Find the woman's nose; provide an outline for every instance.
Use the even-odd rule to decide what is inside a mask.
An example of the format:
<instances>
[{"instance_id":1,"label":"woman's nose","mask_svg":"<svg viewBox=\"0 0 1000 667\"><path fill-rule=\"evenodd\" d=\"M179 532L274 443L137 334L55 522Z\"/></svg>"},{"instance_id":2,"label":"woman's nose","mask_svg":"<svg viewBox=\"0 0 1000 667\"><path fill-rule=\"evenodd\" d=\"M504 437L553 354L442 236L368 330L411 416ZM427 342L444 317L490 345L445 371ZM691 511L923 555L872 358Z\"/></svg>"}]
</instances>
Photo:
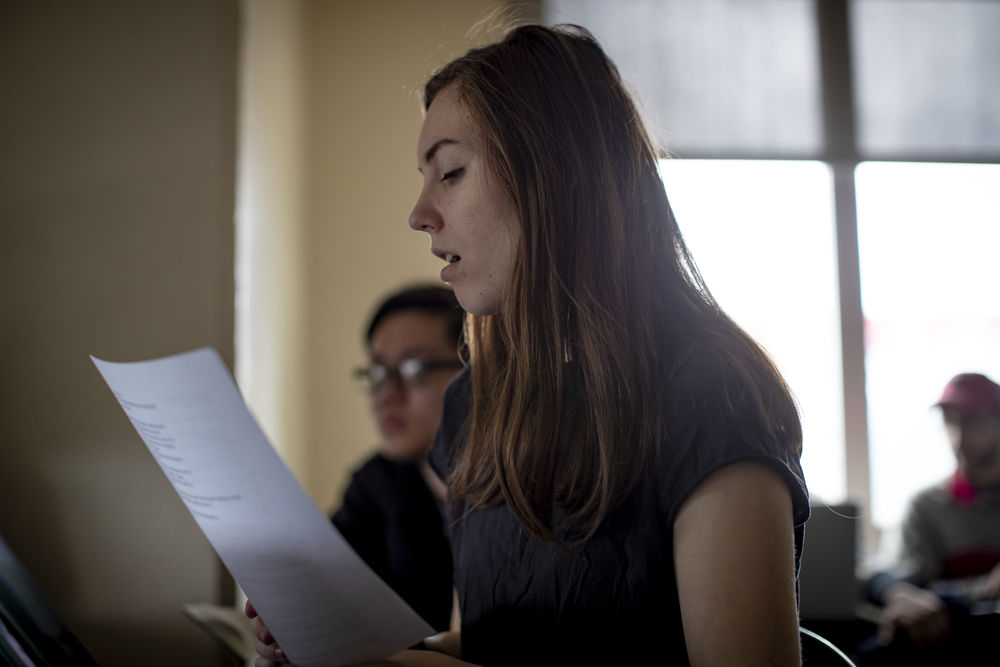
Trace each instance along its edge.
<instances>
[{"instance_id":1,"label":"woman's nose","mask_svg":"<svg viewBox=\"0 0 1000 667\"><path fill-rule=\"evenodd\" d=\"M436 231L440 226L440 217L434 208L429 204L427 195L422 192L410 214L409 219L409 225L413 230L427 232Z\"/></svg>"}]
</instances>

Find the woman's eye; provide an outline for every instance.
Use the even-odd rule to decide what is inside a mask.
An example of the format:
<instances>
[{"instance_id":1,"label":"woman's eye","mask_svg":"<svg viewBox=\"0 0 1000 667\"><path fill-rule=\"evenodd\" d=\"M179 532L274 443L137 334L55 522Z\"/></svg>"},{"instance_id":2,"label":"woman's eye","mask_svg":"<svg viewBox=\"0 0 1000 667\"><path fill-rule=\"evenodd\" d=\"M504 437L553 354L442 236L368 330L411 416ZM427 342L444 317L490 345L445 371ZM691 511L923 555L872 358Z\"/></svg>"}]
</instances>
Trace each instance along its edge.
<instances>
[{"instance_id":1,"label":"woman's eye","mask_svg":"<svg viewBox=\"0 0 1000 667\"><path fill-rule=\"evenodd\" d=\"M457 168L445 172L441 178L442 183L443 182L456 180L464 172L464 168Z\"/></svg>"}]
</instances>

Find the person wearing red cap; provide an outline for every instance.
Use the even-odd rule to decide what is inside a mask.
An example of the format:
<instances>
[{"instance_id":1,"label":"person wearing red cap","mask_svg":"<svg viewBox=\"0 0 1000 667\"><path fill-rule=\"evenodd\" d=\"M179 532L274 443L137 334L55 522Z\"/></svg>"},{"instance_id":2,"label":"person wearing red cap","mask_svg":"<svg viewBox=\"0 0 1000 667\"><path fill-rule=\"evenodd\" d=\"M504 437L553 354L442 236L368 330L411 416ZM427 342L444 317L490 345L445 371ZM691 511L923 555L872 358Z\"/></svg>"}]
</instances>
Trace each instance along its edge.
<instances>
[{"instance_id":1,"label":"person wearing red cap","mask_svg":"<svg viewBox=\"0 0 1000 667\"><path fill-rule=\"evenodd\" d=\"M955 471L945 480L918 493L910 503L902 525L901 553L893 570L875 574L868 582L869 599L882 605L875 651L862 650L861 664L937 664L978 664L976 644L982 647L993 640L982 631L989 622L995 633L1000 615L1000 385L980 373L962 373L949 380L935 406L940 408L957 465Z\"/></svg>"}]
</instances>

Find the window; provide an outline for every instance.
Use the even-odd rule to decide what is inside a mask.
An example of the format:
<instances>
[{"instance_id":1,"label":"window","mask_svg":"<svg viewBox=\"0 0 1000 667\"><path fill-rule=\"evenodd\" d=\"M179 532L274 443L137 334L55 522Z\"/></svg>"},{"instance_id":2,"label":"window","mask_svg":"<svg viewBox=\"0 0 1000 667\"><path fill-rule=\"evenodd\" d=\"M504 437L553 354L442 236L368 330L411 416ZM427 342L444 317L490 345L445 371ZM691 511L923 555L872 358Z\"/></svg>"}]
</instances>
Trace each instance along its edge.
<instances>
[{"instance_id":1,"label":"window","mask_svg":"<svg viewBox=\"0 0 1000 667\"><path fill-rule=\"evenodd\" d=\"M998 192L1000 150L1000 2L992 0L744 0L549 0L543 4L547 21L579 23L593 31L642 101L649 119L673 157L660 169L680 224L710 288L728 312L769 349L801 403L805 439L803 465L813 494L832 502L845 494L866 510L864 538L874 538L871 521L883 527L898 523L907 495L917 486L948 473L953 464L933 403L944 383L956 372L978 370L1000 380L1000 276L996 256L1000 226Z\"/></svg>"},{"instance_id":2,"label":"window","mask_svg":"<svg viewBox=\"0 0 1000 667\"><path fill-rule=\"evenodd\" d=\"M861 163L856 175L862 300L865 319L869 435L872 472L872 514L877 525L893 525L901 516L907 499L918 489L942 478L955 467L938 411L931 409L949 379L960 372L975 370L1000 381L1000 165L884 163ZM905 474L900 474L901 462L906 461Z\"/></svg>"},{"instance_id":3,"label":"window","mask_svg":"<svg viewBox=\"0 0 1000 667\"><path fill-rule=\"evenodd\" d=\"M547 21L579 23L593 32L642 102L652 127L662 129L661 143L680 156L708 153L770 155L814 155L821 149L823 133L820 104L818 55L811 0L707 0L689 1L629 0L611 3L601 0L558 0L546 3Z\"/></svg>"},{"instance_id":4,"label":"window","mask_svg":"<svg viewBox=\"0 0 1000 667\"><path fill-rule=\"evenodd\" d=\"M916 156L996 156L1000 151L1000 28L1000 3L993 0L867 0L851 2L854 55L857 85L859 145L866 155L890 154Z\"/></svg>"},{"instance_id":5,"label":"window","mask_svg":"<svg viewBox=\"0 0 1000 667\"><path fill-rule=\"evenodd\" d=\"M832 181L829 168L820 162L776 161L663 160L660 171L681 231L707 284L722 308L769 352L796 396L802 419L804 443L802 465L811 494L828 502L839 502L846 496L844 464L839 331L832 200Z\"/></svg>"}]
</instances>

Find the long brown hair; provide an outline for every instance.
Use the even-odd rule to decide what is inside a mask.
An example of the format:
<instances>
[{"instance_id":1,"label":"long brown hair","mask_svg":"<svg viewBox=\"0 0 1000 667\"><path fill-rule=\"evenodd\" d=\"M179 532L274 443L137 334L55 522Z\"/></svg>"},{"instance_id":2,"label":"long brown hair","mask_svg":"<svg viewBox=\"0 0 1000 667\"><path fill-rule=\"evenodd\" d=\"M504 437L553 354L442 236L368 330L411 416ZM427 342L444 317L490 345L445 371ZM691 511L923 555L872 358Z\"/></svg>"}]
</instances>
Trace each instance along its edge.
<instances>
[{"instance_id":1,"label":"long brown hair","mask_svg":"<svg viewBox=\"0 0 1000 667\"><path fill-rule=\"evenodd\" d=\"M694 334L714 348L749 389L762 421L793 448L800 448L801 432L796 408L785 383L763 350L719 309L699 274L682 239L657 170L657 156L638 113L615 68L590 33L580 27L527 25L512 29L502 41L469 52L438 71L424 87L425 109L442 89L452 85L471 114L486 161L515 206L520 224L517 257L497 315L469 316L467 329L473 405L465 442L449 480L454 500L466 500L473 507L505 501L527 530L539 538L560 542L549 520L556 503L575 529L573 542L587 539L638 480L642 467L662 453L667 417L661 414L664 379L676 361L674 341ZM570 372L582 388L579 408L567 419L566 393ZM720 379L719 395L728 396L727 381Z\"/></svg>"}]
</instances>

